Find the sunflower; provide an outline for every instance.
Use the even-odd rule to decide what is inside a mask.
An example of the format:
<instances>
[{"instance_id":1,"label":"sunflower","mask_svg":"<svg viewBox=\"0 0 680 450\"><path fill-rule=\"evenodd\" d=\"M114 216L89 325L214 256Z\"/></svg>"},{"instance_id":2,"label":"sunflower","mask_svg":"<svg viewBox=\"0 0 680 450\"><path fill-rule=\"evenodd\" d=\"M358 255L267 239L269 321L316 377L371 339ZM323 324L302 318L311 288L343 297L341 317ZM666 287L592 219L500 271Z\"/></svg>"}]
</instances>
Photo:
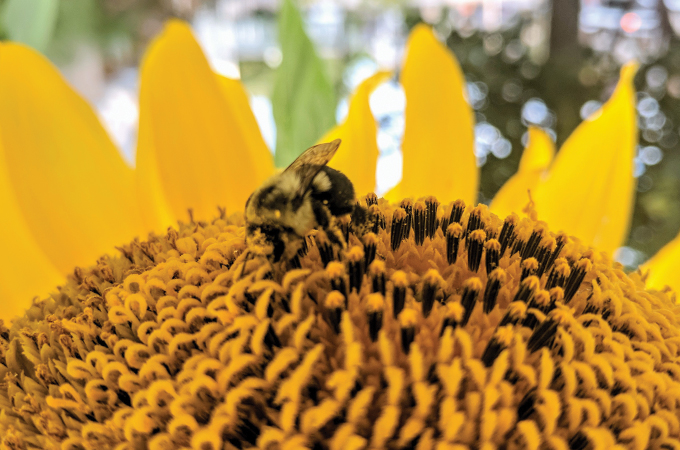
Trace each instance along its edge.
<instances>
[{"instance_id":1,"label":"sunflower","mask_svg":"<svg viewBox=\"0 0 680 450\"><path fill-rule=\"evenodd\" d=\"M369 193L361 198L376 226L361 239L346 229L347 250L332 247L321 231L308 239L297 270L246 259L242 207L249 193L275 170L239 82L213 73L186 25L171 21L149 49L141 68L139 145L135 170L125 166L93 113L44 58L19 44L0 44L0 148L3 156L0 195L6 216L1 286L5 318L15 316L29 304L17 300L59 284L58 291L40 298L8 328L0 326L0 389L2 445L9 448L327 448L331 449L394 448L680 448L680 315L670 292L648 290L640 273L626 275L610 256L626 235L634 187L632 159L637 137L632 81L636 65L624 66L615 93L596 116L582 123L556 156L546 133L533 128L519 170L488 207L475 204L478 176L473 153L472 114L463 97L463 77L456 61L426 26L417 26L411 34L400 80L407 96L403 181L381 200ZM347 119L324 138L341 137L347 149L330 163L347 174L362 195L375 187L376 127L367 102L371 91L391 74L381 72L366 80L353 94ZM118 245L120 255L99 257Z\"/></svg>"}]
</instances>

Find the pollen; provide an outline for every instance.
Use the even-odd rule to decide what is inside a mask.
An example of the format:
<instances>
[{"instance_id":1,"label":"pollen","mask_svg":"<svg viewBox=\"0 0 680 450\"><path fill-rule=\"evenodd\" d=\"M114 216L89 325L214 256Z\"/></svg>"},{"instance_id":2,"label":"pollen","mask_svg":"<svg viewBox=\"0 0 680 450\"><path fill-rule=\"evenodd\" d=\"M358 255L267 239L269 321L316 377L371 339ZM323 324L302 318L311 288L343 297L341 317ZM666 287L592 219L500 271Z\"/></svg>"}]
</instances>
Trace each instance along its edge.
<instances>
[{"instance_id":1,"label":"pollen","mask_svg":"<svg viewBox=\"0 0 680 450\"><path fill-rule=\"evenodd\" d=\"M480 449L680 448L680 311L671 292L646 290L641 274L625 274L619 264L547 224L513 214L499 219L483 205L442 204L435 198L407 199L393 206L373 194L363 199L374 225L356 236L346 220L339 224L348 244L341 249L322 231L312 232L294 262L269 263L246 238L241 217L192 222L120 248L120 256L105 256L89 269L78 269L50 298L39 301L9 329L0 324L0 448L43 448L346 449Z\"/></svg>"}]
</instances>

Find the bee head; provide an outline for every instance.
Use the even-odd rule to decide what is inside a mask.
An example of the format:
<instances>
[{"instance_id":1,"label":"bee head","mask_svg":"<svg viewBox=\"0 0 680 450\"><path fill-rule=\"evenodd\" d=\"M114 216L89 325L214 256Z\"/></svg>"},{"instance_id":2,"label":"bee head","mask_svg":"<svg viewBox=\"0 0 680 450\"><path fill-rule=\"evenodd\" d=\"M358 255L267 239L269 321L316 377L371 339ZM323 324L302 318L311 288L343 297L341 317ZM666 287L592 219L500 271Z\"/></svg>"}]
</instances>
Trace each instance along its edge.
<instances>
[{"instance_id":1,"label":"bee head","mask_svg":"<svg viewBox=\"0 0 680 450\"><path fill-rule=\"evenodd\" d=\"M309 192L300 192L301 187L298 175L293 172L284 172L273 176L264 182L250 197L246 203L245 218L247 224L260 226L265 225L277 225L288 233L293 232L301 237L305 235L315 224Z\"/></svg>"}]
</instances>

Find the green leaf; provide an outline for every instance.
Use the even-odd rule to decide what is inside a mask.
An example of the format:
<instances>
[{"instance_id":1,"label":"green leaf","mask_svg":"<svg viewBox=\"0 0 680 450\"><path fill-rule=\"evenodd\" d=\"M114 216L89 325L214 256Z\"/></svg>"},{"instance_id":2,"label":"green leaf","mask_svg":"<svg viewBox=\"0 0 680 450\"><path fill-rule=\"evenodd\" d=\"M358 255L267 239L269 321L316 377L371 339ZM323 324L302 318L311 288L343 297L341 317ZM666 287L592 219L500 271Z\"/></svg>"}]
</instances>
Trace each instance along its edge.
<instances>
[{"instance_id":1,"label":"green leaf","mask_svg":"<svg viewBox=\"0 0 680 450\"><path fill-rule=\"evenodd\" d=\"M41 52L44 52L51 39L55 26L59 8L59 0L8 0L4 5L0 18L2 27L7 36L10 40L26 44Z\"/></svg>"},{"instance_id":2,"label":"green leaf","mask_svg":"<svg viewBox=\"0 0 680 450\"><path fill-rule=\"evenodd\" d=\"M303 151L317 142L335 123L335 97L332 84L325 70L323 61L318 56L311 41L305 32L301 15L290 0L283 0L279 15L279 37L283 58L277 70L272 96L273 113L277 128L277 139L275 157L275 162L278 167L286 167Z\"/></svg>"}]
</instances>

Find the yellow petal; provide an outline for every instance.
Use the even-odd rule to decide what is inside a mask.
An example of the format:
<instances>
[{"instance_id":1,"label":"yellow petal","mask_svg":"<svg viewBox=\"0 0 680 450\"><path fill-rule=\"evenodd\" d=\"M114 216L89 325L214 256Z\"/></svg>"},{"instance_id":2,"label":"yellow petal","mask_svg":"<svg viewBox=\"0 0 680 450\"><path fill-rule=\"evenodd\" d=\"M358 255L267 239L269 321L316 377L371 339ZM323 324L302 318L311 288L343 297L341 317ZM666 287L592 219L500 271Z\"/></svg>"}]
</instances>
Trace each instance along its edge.
<instances>
[{"instance_id":1,"label":"yellow petal","mask_svg":"<svg viewBox=\"0 0 680 450\"><path fill-rule=\"evenodd\" d=\"M638 64L630 63L622 68L619 82L612 96L595 115L580 124L569 137L559 152L545 182L538 186L534 198L539 218L548 222L552 229L561 229L580 238L586 244L611 253L624 242L628 232L633 205L636 181L633 176L633 160L636 152L638 131L635 104L636 99L633 80Z\"/></svg>"},{"instance_id":2,"label":"yellow petal","mask_svg":"<svg viewBox=\"0 0 680 450\"><path fill-rule=\"evenodd\" d=\"M156 229L171 224L174 219L187 220L187 209L192 209L197 217L208 219L217 215L217 206L226 206L229 212L241 211L249 195L273 170L272 158L263 143L257 139L259 133L242 88L238 82L217 77L213 72L187 24L171 20L151 45L142 63L140 97L140 124L138 150L138 174L142 205L146 221Z\"/></svg>"},{"instance_id":3,"label":"yellow petal","mask_svg":"<svg viewBox=\"0 0 680 450\"><path fill-rule=\"evenodd\" d=\"M386 197L392 201L405 197L420 197L433 194L443 203L460 197L467 203L476 203L479 175L474 153L473 114L464 97L465 81L462 71L452 54L438 41L429 27L421 24L414 28L409 38L406 57L402 71L401 80L406 96L405 127L402 145L403 161L403 180Z\"/></svg>"},{"instance_id":4,"label":"yellow petal","mask_svg":"<svg viewBox=\"0 0 680 450\"><path fill-rule=\"evenodd\" d=\"M647 288L660 290L669 285L676 293L680 293L680 278L678 275L678 268L680 260L680 235L667 244L655 255L641 267L643 272L649 271L646 283Z\"/></svg>"},{"instance_id":5,"label":"yellow petal","mask_svg":"<svg viewBox=\"0 0 680 450\"><path fill-rule=\"evenodd\" d=\"M0 261L0 318L6 322L19 315L30 306L34 295L44 295L54 288L64 280L62 276L42 251L31 234L19 207L12 187L9 182L9 177L3 160L0 164L0 209L2 213L0 240L0 247L3 251L3 257ZM0 154L4 154L0 138Z\"/></svg>"},{"instance_id":6,"label":"yellow petal","mask_svg":"<svg viewBox=\"0 0 680 450\"><path fill-rule=\"evenodd\" d=\"M377 125L370 108L369 99L371 94L376 87L390 77L391 72L381 71L364 80L358 87L351 97L349 104L348 115L343 123L335 127L318 142L329 142L338 138L342 139L342 146L328 165L345 174L353 183L357 197L376 190L376 170L379 151L377 144Z\"/></svg>"},{"instance_id":7,"label":"yellow petal","mask_svg":"<svg viewBox=\"0 0 680 450\"><path fill-rule=\"evenodd\" d=\"M275 170L272 155L265 142L254 114L251 109L247 92L240 80L232 79L217 75L223 95L229 107L238 123L238 127L243 135L249 152L254 162L257 173L256 176L258 180L264 180L273 174Z\"/></svg>"},{"instance_id":8,"label":"yellow petal","mask_svg":"<svg viewBox=\"0 0 680 450\"><path fill-rule=\"evenodd\" d=\"M502 218L514 212L520 213L530 200L529 192L533 193L537 185L552 161L555 153L554 143L550 137L543 129L536 127L529 127L529 137L527 146L523 151L518 170L500 189L491 202L490 210Z\"/></svg>"},{"instance_id":9,"label":"yellow petal","mask_svg":"<svg viewBox=\"0 0 680 450\"><path fill-rule=\"evenodd\" d=\"M3 151L1 157L7 169L7 181L11 187L27 228L37 244L54 266L64 273L72 271L75 265L92 265L98 257L139 234L141 225L134 187L133 171L123 161L90 106L72 90L49 61L31 49L18 44L0 44L0 138Z\"/></svg>"}]
</instances>

